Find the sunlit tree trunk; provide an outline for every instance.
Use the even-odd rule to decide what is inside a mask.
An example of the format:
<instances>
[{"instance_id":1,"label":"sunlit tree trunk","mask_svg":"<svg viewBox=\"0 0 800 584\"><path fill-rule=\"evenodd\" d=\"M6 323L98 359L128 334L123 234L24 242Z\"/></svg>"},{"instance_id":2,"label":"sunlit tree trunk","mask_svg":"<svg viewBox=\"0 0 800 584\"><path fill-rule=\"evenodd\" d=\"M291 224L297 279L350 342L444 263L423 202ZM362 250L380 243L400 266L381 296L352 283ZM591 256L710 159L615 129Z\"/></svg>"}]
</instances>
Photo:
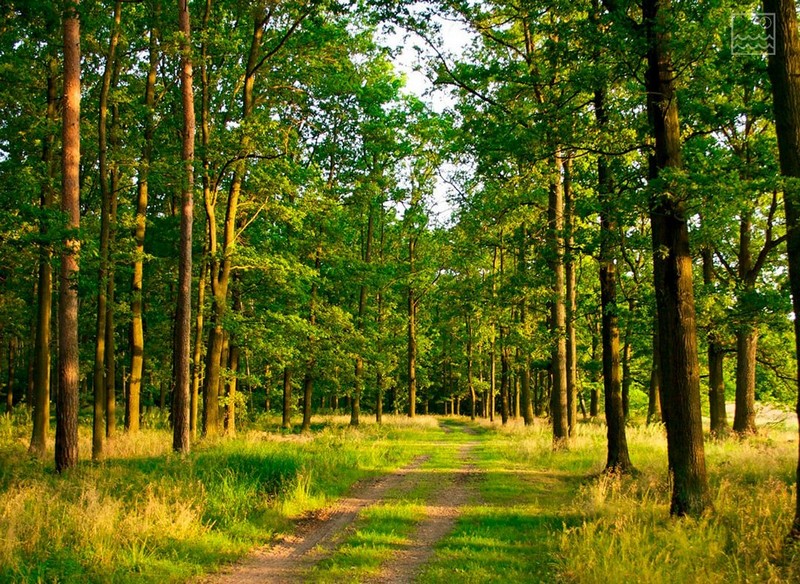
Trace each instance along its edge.
<instances>
[{"instance_id":1,"label":"sunlit tree trunk","mask_svg":"<svg viewBox=\"0 0 800 584\"><path fill-rule=\"evenodd\" d=\"M173 448L176 452L187 453L190 449L189 415L190 400L191 283L192 277L192 244L194 161L195 118L192 79L192 62L190 38L191 29L188 0L178 0L178 6L181 58L181 84L183 117L182 140L182 156L184 176L182 178L180 228L178 293L176 311L174 375L175 376L172 414L173 426Z\"/></svg>"},{"instance_id":2,"label":"sunlit tree trunk","mask_svg":"<svg viewBox=\"0 0 800 584\"><path fill-rule=\"evenodd\" d=\"M577 341L575 323L577 310L576 297L576 291L577 285L574 246L574 204L572 188L572 158L568 156L564 162L563 190L564 197L565 261L566 297L566 319L565 326L566 338L567 404L568 426L570 437L574 434L577 421L578 398L577 393Z\"/></svg>"},{"instance_id":3,"label":"sunlit tree trunk","mask_svg":"<svg viewBox=\"0 0 800 584\"><path fill-rule=\"evenodd\" d=\"M564 199L562 177L563 164L561 156L556 154L553 165L548 211L548 244L550 249L552 278L550 322L553 347L551 352L553 380L551 399L551 411L554 446L559 447L565 443L569 436L567 392L567 359L564 254Z\"/></svg>"},{"instance_id":4,"label":"sunlit tree trunk","mask_svg":"<svg viewBox=\"0 0 800 584\"><path fill-rule=\"evenodd\" d=\"M149 192L149 174L152 155L152 146L155 129L154 111L155 107L155 87L159 56L157 23L160 17L160 2L157 0L154 5L149 35L149 57L144 99L145 105L144 144L139 162L134 237L136 248L134 257L131 293L131 368L125 413L125 427L128 433L138 433L140 424L140 401L144 363L143 299L144 251L146 224L146 216Z\"/></svg>"},{"instance_id":5,"label":"sunlit tree trunk","mask_svg":"<svg viewBox=\"0 0 800 584\"><path fill-rule=\"evenodd\" d=\"M61 209L66 217L66 227L70 230L65 237L64 246L61 252L61 264L59 284L58 323L58 358L59 386L56 403L55 469L60 472L75 466L78 460L78 401L79 379L78 322L78 303L77 282L79 270L78 257L80 242L77 235L80 221L80 78L81 69L80 56L80 26L78 12L79 0L64 2L63 22L64 60L62 115L62 192Z\"/></svg>"},{"instance_id":6,"label":"sunlit tree trunk","mask_svg":"<svg viewBox=\"0 0 800 584\"><path fill-rule=\"evenodd\" d=\"M655 190L651 203L651 217L654 258L654 277L660 346L662 407L667 433L669 467L673 481L671 515L699 515L711 505L706 474L701 414L692 267L685 203L681 197L679 185L660 185L659 180L669 181L673 179L664 169L681 169L681 144L679 120L671 57L669 27L671 12L671 0L643 0L643 15L647 39L647 66L646 81L648 113L655 142L655 151L651 160L651 184Z\"/></svg>"}]
</instances>

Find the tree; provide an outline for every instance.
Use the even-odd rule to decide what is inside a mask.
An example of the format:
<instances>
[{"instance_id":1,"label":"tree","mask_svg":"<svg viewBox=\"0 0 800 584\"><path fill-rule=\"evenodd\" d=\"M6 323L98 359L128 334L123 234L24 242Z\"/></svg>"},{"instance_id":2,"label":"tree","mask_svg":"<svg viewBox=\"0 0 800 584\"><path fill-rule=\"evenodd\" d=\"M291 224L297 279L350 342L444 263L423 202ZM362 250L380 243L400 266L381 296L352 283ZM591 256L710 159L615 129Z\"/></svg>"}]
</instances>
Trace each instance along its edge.
<instances>
[{"instance_id":1,"label":"tree","mask_svg":"<svg viewBox=\"0 0 800 584\"><path fill-rule=\"evenodd\" d=\"M800 228L800 153L800 44L795 3L791 0L764 0L764 12L775 15L775 21L764 19L774 25L775 49L768 59L768 71L772 84L773 100L781 173L786 179L784 186L784 199L788 240L789 275L793 306L795 315L800 314ZM800 539L800 489L797 490L795 516L789 536L795 540ZM800 360L800 319L795 318L795 353ZM800 455L797 470L797 482L800 487ZM797 413L800 420L800 395L797 404ZM773 28L767 27L768 36L773 33ZM800 370L797 371L799 385L800 383Z\"/></svg>"},{"instance_id":2,"label":"tree","mask_svg":"<svg viewBox=\"0 0 800 584\"><path fill-rule=\"evenodd\" d=\"M658 333L660 341L660 362L662 410L667 430L669 468L673 479L673 488L670 512L674 515L698 515L710 506L705 464L700 408L699 379L691 255L689 245L685 195L681 195L677 174L681 168L681 151L680 128L670 45L669 19L671 8L671 0L643 0L643 16L647 39L647 64L646 81L648 114L656 148L650 162L650 177L653 190L651 212Z\"/></svg>"},{"instance_id":3,"label":"tree","mask_svg":"<svg viewBox=\"0 0 800 584\"><path fill-rule=\"evenodd\" d=\"M62 110L62 191L61 208L67 218L67 233L61 255L58 314L59 353L58 357L59 387L56 403L56 424L55 465L59 473L76 465L78 460L78 400L79 366L78 327L78 301L77 280L79 273L78 255L80 248L80 241L76 233L80 225L80 106L81 101L80 78L81 71L80 56L80 25L78 11L79 0L65 0L63 8L62 30L64 45L64 70Z\"/></svg>"},{"instance_id":4,"label":"tree","mask_svg":"<svg viewBox=\"0 0 800 584\"><path fill-rule=\"evenodd\" d=\"M180 37L181 65L181 87L183 120L181 157L184 171L181 188L180 239L180 251L177 304L175 319L175 347L173 417L173 448L176 452L187 453L190 448L189 418L190 396L191 283L192 277L192 245L194 162L195 119L192 80L191 33L188 0L178 0L178 17Z\"/></svg>"}]
</instances>

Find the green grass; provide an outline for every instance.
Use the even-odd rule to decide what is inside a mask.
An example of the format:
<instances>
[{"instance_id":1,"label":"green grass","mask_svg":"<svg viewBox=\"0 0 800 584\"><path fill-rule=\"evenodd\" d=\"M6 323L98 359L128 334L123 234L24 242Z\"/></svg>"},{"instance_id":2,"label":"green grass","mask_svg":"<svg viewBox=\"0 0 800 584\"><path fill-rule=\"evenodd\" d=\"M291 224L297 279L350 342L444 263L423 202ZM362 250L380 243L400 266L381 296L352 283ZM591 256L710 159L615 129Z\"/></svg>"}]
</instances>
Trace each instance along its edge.
<instances>
[{"instance_id":1,"label":"green grass","mask_svg":"<svg viewBox=\"0 0 800 584\"><path fill-rule=\"evenodd\" d=\"M97 582L180 582L240 557L251 548L291 529L291 520L308 511L325 506L348 489L356 481L405 464L417 454L426 434L424 425L411 426L402 421L352 430L345 419L333 418L313 436L253 431L234 439L200 442L189 457L179 457L170 452L171 436L165 431L144 430L135 438L120 436L109 445L107 459L97 464L83 458L78 466L61 477L53 473L52 462L33 459L25 451L28 428L13 426L6 421L0 428L0 582L74 581ZM90 453L89 430L81 427L81 456Z\"/></svg>"},{"instance_id":2,"label":"green grass","mask_svg":"<svg viewBox=\"0 0 800 584\"><path fill-rule=\"evenodd\" d=\"M544 421L527 428L516 422L504 427L455 419L391 419L381 428L370 422L352 430L344 417L321 417L312 436L280 431L276 419L261 419L237 438L200 442L188 458L171 454L169 434L162 430L145 430L135 440L122 435L109 445L107 460L97 464L85 459L64 477L54 474L51 461L32 460L25 451L29 428L23 421L0 418L0 582L182 582L240 557L253 547L291 529L294 517L328 505L359 480L403 466L421 454L430 457L379 504L364 509L352 527L342 534L333 553L315 567L309 577L318 582L354 582L374 576L404 548L425 516L425 507L450 480L450 471L463 465L457 454L465 442L473 442L472 463L479 471L472 480L473 498L464 506L452 532L436 544L434 556L419 575L420 582L666 582L800 582L800 554L783 540L793 518L797 430L774 425L753 438L706 442L706 454L715 510L700 519L671 519L668 514L670 491L666 470L666 446L662 428L631 425L628 434L632 460L638 471L634 476L610 477L601 473L605 457L605 427L596 422L582 423L568 450L553 451L550 430ZM82 456L90 452L89 428L81 428Z\"/></svg>"}]
</instances>

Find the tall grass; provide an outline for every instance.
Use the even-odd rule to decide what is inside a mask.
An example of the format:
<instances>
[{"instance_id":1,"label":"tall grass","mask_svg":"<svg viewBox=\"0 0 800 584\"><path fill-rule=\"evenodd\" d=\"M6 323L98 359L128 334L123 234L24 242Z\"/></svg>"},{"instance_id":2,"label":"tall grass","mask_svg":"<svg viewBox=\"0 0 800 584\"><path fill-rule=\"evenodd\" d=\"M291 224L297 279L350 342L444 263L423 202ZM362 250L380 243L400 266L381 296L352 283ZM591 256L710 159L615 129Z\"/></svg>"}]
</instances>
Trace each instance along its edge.
<instances>
[{"instance_id":1,"label":"tall grass","mask_svg":"<svg viewBox=\"0 0 800 584\"><path fill-rule=\"evenodd\" d=\"M235 439L199 443L192 454L183 458L170 453L171 436L163 430L144 430L135 437L122 435L108 444L106 459L98 464L85 460L64 476L54 475L51 462L32 459L25 450L28 428L0 421L0 582L73 582L182 581L238 556L256 544L266 542L270 535L288 530L292 518L343 493L354 481L407 461L415 454L387 437L390 433L407 431L402 427L367 425L358 431L332 420L312 437L251 431ZM81 443L83 456L90 452L89 429L81 428Z\"/></svg>"},{"instance_id":2,"label":"tall grass","mask_svg":"<svg viewBox=\"0 0 800 584\"><path fill-rule=\"evenodd\" d=\"M605 451L605 427L590 423L580 425L568 451L552 451L549 429L541 425L528 429L516 425L500 430L508 463L579 478L571 502L557 511L565 517L579 515L579 524L554 530L551 535L558 541L559 581L590 583L627 582L668 583L701 582L800 582L800 555L796 546L786 544L785 537L793 520L797 447L797 429L780 424L760 430L759 435L741 440L732 437L724 441L706 441L706 456L714 509L699 519L676 519L668 516L671 491L666 465L666 443L663 427L634 425L628 428L628 441L637 473L632 476L610 476L602 473Z\"/></svg>"}]
</instances>

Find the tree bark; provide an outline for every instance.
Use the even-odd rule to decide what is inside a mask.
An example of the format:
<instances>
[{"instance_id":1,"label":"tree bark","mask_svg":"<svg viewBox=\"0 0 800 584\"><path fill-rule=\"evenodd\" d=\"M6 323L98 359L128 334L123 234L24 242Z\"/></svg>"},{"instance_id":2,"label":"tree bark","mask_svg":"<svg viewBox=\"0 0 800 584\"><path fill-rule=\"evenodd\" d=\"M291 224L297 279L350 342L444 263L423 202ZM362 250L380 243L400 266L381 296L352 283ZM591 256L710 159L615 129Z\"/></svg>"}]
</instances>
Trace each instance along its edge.
<instances>
[{"instance_id":1,"label":"tree bark","mask_svg":"<svg viewBox=\"0 0 800 584\"><path fill-rule=\"evenodd\" d=\"M568 156L564 163L563 189L564 195L564 214L565 244L566 314L565 333L566 331L567 408L569 436L574 435L577 419L578 400L577 395L577 342L575 324L577 310L576 297L576 279L575 260L573 252L574 244L574 203L571 182L572 159Z\"/></svg>"},{"instance_id":2,"label":"tree bark","mask_svg":"<svg viewBox=\"0 0 800 584\"><path fill-rule=\"evenodd\" d=\"M737 344L736 349L737 362L735 408L733 426L733 430L739 435L752 434L756 433L755 412L755 394L756 356L758 336L758 328L746 317L745 322L741 323L736 333ZM745 211L740 221L740 233L738 259L738 274L745 297L755 289L755 276L753 272L753 263L751 251L751 222L750 211Z\"/></svg>"},{"instance_id":3,"label":"tree bark","mask_svg":"<svg viewBox=\"0 0 800 584\"><path fill-rule=\"evenodd\" d=\"M692 268L685 203L675 192L680 190L679 185L658 185L659 180L671 181L671 176L664 169L681 169L681 139L668 27L671 5L670 0L643 0L643 15L648 44L646 83L648 113L655 142L655 152L651 159L650 172L651 183L656 190L651 201L651 217L654 258L654 277L660 346L660 370L662 378L662 409L666 423L669 466L673 481L673 487L670 511L673 515L699 515L711 505L707 482L700 405L699 378Z\"/></svg>"},{"instance_id":4,"label":"tree bark","mask_svg":"<svg viewBox=\"0 0 800 584\"><path fill-rule=\"evenodd\" d=\"M131 365L130 380L126 402L125 427L128 433L134 434L139 431L140 421L140 401L144 364L143 294L144 252L146 225L146 216L149 192L149 176L155 127L154 113L155 107L155 87L159 55L158 46L159 33L157 26L160 15L160 2L155 1L149 35L149 63L144 96L145 109L144 142L139 162L134 237L136 247L133 266L133 273L131 289Z\"/></svg>"},{"instance_id":5,"label":"tree bark","mask_svg":"<svg viewBox=\"0 0 800 584\"><path fill-rule=\"evenodd\" d=\"M554 161L550 190L548 213L548 241L551 258L550 262L553 275L551 303L551 334L553 338L552 359L553 383L551 398L551 414L553 426L553 441L555 447L561 447L569 438L567 388L566 309L565 302L564 243L563 233L564 227L564 200L562 178L563 165L561 155L557 154Z\"/></svg>"},{"instance_id":6,"label":"tree bark","mask_svg":"<svg viewBox=\"0 0 800 584\"><path fill-rule=\"evenodd\" d=\"M44 241L40 244L37 292L37 308L34 361L33 424L29 452L34 456L43 457L46 453L50 421L51 347L52 333L51 329L53 284L52 277L52 250L50 242ZM46 175L42 178L41 195L41 209L46 212L53 208L55 196L53 183L55 179L54 149L55 135L50 133L42 140L42 160ZM46 117L49 122L55 122L58 117L58 94L57 90L58 62L54 55L48 59L47 76L47 104ZM43 219L40 225L40 234L46 240L50 229L48 219Z\"/></svg>"},{"instance_id":7,"label":"tree bark","mask_svg":"<svg viewBox=\"0 0 800 584\"><path fill-rule=\"evenodd\" d=\"M115 2L114 15L114 23L106 55L99 99L98 145L99 157L99 177L101 200L100 260L98 276L96 335L93 385L94 389L92 457L94 461L102 458L106 429L106 411L107 407L106 386L106 327L108 312L107 302L108 284L111 208L112 193L109 182L108 145L108 128L109 96L120 29L121 11L121 1Z\"/></svg>"},{"instance_id":8,"label":"tree bark","mask_svg":"<svg viewBox=\"0 0 800 584\"><path fill-rule=\"evenodd\" d=\"M181 57L181 84L183 117L182 140L182 159L184 166L181 194L179 279L176 312L174 373L175 376L172 417L173 421L173 448L176 452L188 453L191 445L189 428L190 386L191 295L192 261L193 188L194 180L193 162L194 158L195 118L192 80L193 76L190 35L191 31L188 0L178 0L178 9Z\"/></svg>"},{"instance_id":9,"label":"tree bark","mask_svg":"<svg viewBox=\"0 0 800 584\"><path fill-rule=\"evenodd\" d=\"M287 365L285 368L284 366L283 385L282 416L282 428L286 430L291 429L291 422L292 390L291 385L292 371Z\"/></svg>"},{"instance_id":10,"label":"tree bark","mask_svg":"<svg viewBox=\"0 0 800 584\"><path fill-rule=\"evenodd\" d=\"M800 187L797 180L800 176L800 45L795 2L791 0L764 0L764 13L775 14L775 51L768 59L768 72L772 83L773 101L780 162L781 174L789 179L784 186L784 201L785 207L790 286L794 313L800 316ZM800 489L796 489L796 510L790 537L795 540L800 539ZM795 318L795 351L800 360L800 318ZM800 487L800 457L798 457L797 482ZM797 414L800 421L800 394L798 394ZM800 367L797 374L800 385Z\"/></svg>"},{"instance_id":11,"label":"tree bark","mask_svg":"<svg viewBox=\"0 0 800 584\"><path fill-rule=\"evenodd\" d=\"M222 348L224 331L222 325L227 308L229 283L231 275L233 254L236 244L236 219L243 180L246 172L245 160L241 159L235 163L227 200L225 219L223 227L223 244L221 260L217 260L216 235L213 206L215 201L206 201L210 233L211 279L213 322L209 335L204 391L204 434L215 435L218 431L219 383L220 381ZM245 72L242 94L242 123L246 123L253 111L255 104L254 85L259 63L261 44L268 17L256 13ZM245 132L240 141L240 152L249 153L251 149L250 139Z\"/></svg>"},{"instance_id":12,"label":"tree bark","mask_svg":"<svg viewBox=\"0 0 800 584\"><path fill-rule=\"evenodd\" d=\"M614 204L612 196L612 184L607 157L600 155L597 162L598 180L598 193L601 222L600 265L602 369L603 379L605 412L607 429L607 452L606 471L623 473L630 472L633 467L628 451L625 422L626 418L620 380L620 346L618 316L616 263L619 252L617 241L618 226L614 212ZM594 101L596 118L601 129L606 131L608 120L605 104L606 92L603 87L595 91ZM596 404L592 404L592 408L597 408Z\"/></svg>"},{"instance_id":13,"label":"tree bark","mask_svg":"<svg viewBox=\"0 0 800 584\"><path fill-rule=\"evenodd\" d=\"M55 467L58 473L75 466L78 460L78 401L79 379L78 318L77 282L79 271L78 254L80 250L80 243L77 234L80 224L80 75L81 71L80 54L80 26L78 12L79 0L64 2L63 22L64 60L62 115L62 192L61 209L67 219L66 227L70 230L66 236L61 254L61 263L59 287L58 322L59 345L58 350L59 387L56 402Z\"/></svg>"},{"instance_id":14,"label":"tree bark","mask_svg":"<svg viewBox=\"0 0 800 584\"><path fill-rule=\"evenodd\" d=\"M409 417L414 418L416 411L416 396L417 392L416 381L416 363L417 347L416 324L416 311L417 303L413 281L414 275L415 236L412 234L409 239L409 271L408 298L408 357L407 361L408 369L408 395L409 399L408 412Z\"/></svg>"},{"instance_id":15,"label":"tree bark","mask_svg":"<svg viewBox=\"0 0 800 584\"><path fill-rule=\"evenodd\" d=\"M363 374L364 362L363 357L360 353L356 358L355 368L354 389L354 394L352 403L350 426L359 426L360 406L361 395L363 390ZM363 247L362 260L366 266L370 265L372 253L372 242L374 234L374 215L371 201L369 205L366 238ZM368 288L366 282L362 282L359 288L359 293L357 323L358 329L363 336L365 330L365 314Z\"/></svg>"},{"instance_id":16,"label":"tree bark","mask_svg":"<svg viewBox=\"0 0 800 584\"><path fill-rule=\"evenodd\" d=\"M709 397L710 432L712 436L719 437L725 436L729 431L726 412L724 381L724 349L719 340L713 322L707 336L708 344ZM709 246L705 246L702 251L703 281L710 294L714 279L712 251Z\"/></svg>"}]
</instances>

